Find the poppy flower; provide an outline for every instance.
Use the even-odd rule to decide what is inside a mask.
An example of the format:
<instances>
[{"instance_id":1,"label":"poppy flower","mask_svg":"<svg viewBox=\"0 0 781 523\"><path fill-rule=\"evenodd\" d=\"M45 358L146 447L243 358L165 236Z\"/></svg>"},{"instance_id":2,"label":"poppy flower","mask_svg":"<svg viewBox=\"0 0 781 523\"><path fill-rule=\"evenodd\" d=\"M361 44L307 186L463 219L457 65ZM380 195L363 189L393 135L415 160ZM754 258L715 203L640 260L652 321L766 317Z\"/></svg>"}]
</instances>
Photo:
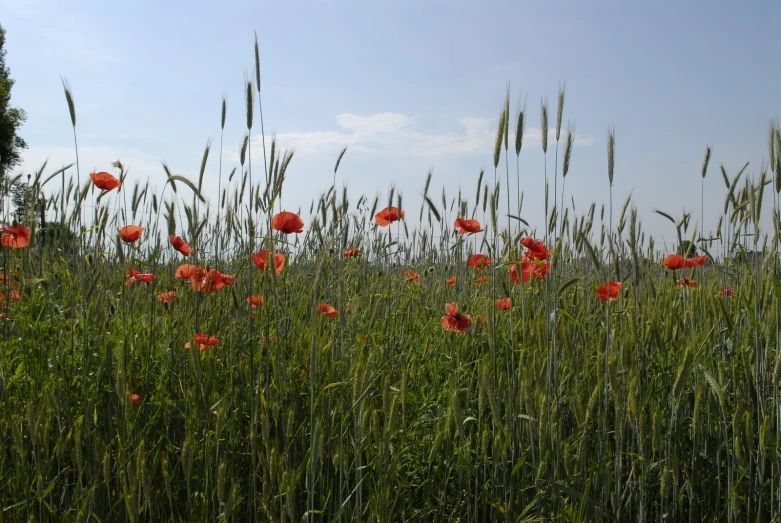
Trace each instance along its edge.
<instances>
[{"instance_id":1,"label":"poppy flower","mask_svg":"<svg viewBox=\"0 0 781 523\"><path fill-rule=\"evenodd\" d=\"M685 268L686 264L686 260L683 256L676 254L671 254L665 258L661 264L661 266L667 267L670 270L674 271Z\"/></svg>"},{"instance_id":2,"label":"poppy flower","mask_svg":"<svg viewBox=\"0 0 781 523\"><path fill-rule=\"evenodd\" d=\"M155 278L154 274L146 273L141 273L135 269L131 265L125 275L129 277L129 279L126 283L126 285L129 285L135 281L141 281L139 282L149 283L153 282Z\"/></svg>"},{"instance_id":3,"label":"poppy flower","mask_svg":"<svg viewBox=\"0 0 781 523\"><path fill-rule=\"evenodd\" d=\"M454 226L461 235L469 233L475 233L480 232L481 228L480 224L477 220L473 219L468 219L464 217L459 217L454 221Z\"/></svg>"},{"instance_id":4,"label":"poppy flower","mask_svg":"<svg viewBox=\"0 0 781 523\"><path fill-rule=\"evenodd\" d=\"M411 270L407 270L402 272L402 276L406 277L407 278L409 283L413 283L420 280L421 279L420 275L415 272Z\"/></svg>"},{"instance_id":5,"label":"poppy flower","mask_svg":"<svg viewBox=\"0 0 781 523\"><path fill-rule=\"evenodd\" d=\"M20 224L15 227L10 227L2 226L3 233L1 241L3 246L13 248L23 248L29 246L30 234L30 230Z\"/></svg>"},{"instance_id":6,"label":"poppy flower","mask_svg":"<svg viewBox=\"0 0 781 523\"><path fill-rule=\"evenodd\" d=\"M455 275L445 282L445 284L446 286L451 287L455 285L457 281L457 279Z\"/></svg>"},{"instance_id":7,"label":"poppy flower","mask_svg":"<svg viewBox=\"0 0 781 523\"><path fill-rule=\"evenodd\" d=\"M733 290L731 286L726 286L728 287L721 287L719 291L716 296L720 298L725 296L729 297L733 296Z\"/></svg>"},{"instance_id":8,"label":"poppy flower","mask_svg":"<svg viewBox=\"0 0 781 523\"><path fill-rule=\"evenodd\" d=\"M129 226L125 226L120 229L119 230L122 241L129 243L133 243L139 239L145 228L139 226L131 225Z\"/></svg>"},{"instance_id":9,"label":"poppy flower","mask_svg":"<svg viewBox=\"0 0 781 523\"><path fill-rule=\"evenodd\" d=\"M685 264L686 268L692 268L702 266L704 266L706 262L706 255L701 255L690 259L686 259Z\"/></svg>"},{"instance_id":10,"label":"poppy flower","mask_svg":"<svg viewBox=\"0 0 781 523\"><path fill-rule=\"evenodd\" d=\"M545 279L549 275L551 270L551 266L549 262L536 260L533 264L533 276L538 279Z\"/></svg>"},{"instance_id":11,"label":"poppy flower","mask_svg":"<svg viewBox=\"0 0 781 523\"><path fill-rule=\"evenodd\" d=\"M597 296L601 301L606 302L610 302L614 301L617 297L623 286L622 282L610 281L609 282L602 284L595 292Z\"/></svg>"},{"instance_id":12,"label":"poppy flower","mask_svg":"<svg viewBox=\"0 0 781 523\"><path fill-rule=\"evenodd\" d=\"M96 173L91 173L90 176L94 185L100 189L106 191L110 191L114 189L118 188L122 185L120 180L115 177L111 174L107 172L100 172Z\"/></svg>"},{"instance_id":13,"label":"poppy flower","mask_svg":"<svg viewBox=\"0 0 781 523\"><path fill-rule=\"evenodd\" d=\"M20 301L21 297L19 291L17 290L11 290L9 294L9 298L13 301Z\"/></svg>"},{"instance_id":14,"label":"poppy flower","mask_svg":"<svg viewBox=\"0 0 781 523\"><path fill-rule=\"evenodd\" d=\"M178 278L189 279L193 278L196 274L197 270L197 266L190 264L181 264L177 269L175 275Z\"/></svg>"},{"instance_id":15,"label":"poppy flower","mask_svg":"<svg viewBox=\"0 0 781 523\"><path fill-rule=\"evenodd\" d=\"M550 257L553 253L543 242L535 240L530 237L526 237L521 240L521 245L526 248L525 256L531 260L545 260Z\"/></svg>"},{"instance_id":16,"label":"poppy flower","mask_svg":"<svg viewBox=\"0 0 781 523\"><path fill-rule=\"evenodd\" d=\"M677 281L676 284L680 286L691 287L698 287L698 283L693 279L685 277Z\"/></svg>"},{"instance_id":17,"label":"poppy flower","mask_svg":"<svg viewBox=\"0 0 781 523\"><path fill-rule=\"evenodd\" d=\"M533 265L525 256L519 261L511 264L508 269L510 282L516 284L525 283L529 281L533 271ZM520 266L521 275L517 274Z\"/></svg>"},{"instance_id":18,"label":"poppy flower","mask_svg":"<svg viewBox=\"0 0 781 523\"><path fill-rule=\"evenodd\" d=\"M405 217L405 211L402 210L400 213L397 207L386 208L375 214L375 220L377 224L381 227L387 227L390 223L395 222Z\"/></svg>"},{"instance_id":19,"label":"poppy flower","mask_svg":"<svg viewBox=\"0 0 781 523\"><path fill-rule=\"evenodd\" d=\"M327 316L329 318L333 318L338 315L338 311L330 305L324 303L320 303L322 304L317 305L316 310Z\"/></svg>"},{"instance_id":20,"label":"poppy flower","mask_svg":"<svg viewBox=\"0 0 781 523\"><path fill-rule=\"evenodd\" d=\"M181 237L172 235L168 237L172 247L186 257L193 253L191 248Z\"/></svg>"},{"instance_id":21,"label":"poppy flower","mask_svg":"<svg viewBox=\"0 0 781 523\"><path fill-rule=\"evenodd\" d=\"M361 253L360 249L354 249L351 245L343 254L344 257L358 257L362 254Z\"/></svg>"},{"instance_id":22,"label":"poppy flower","mask_svg":"<svg viewBox=\"0 0 781 523\"><path fill-rule=\"evenodd\" d=\"M269 251L267 250L262 250L252 255L251 257L254 264L262 271L266 271L266 264ZM285 255L275 252L273 257L274 259L275 271L278 276L282 271L285 265Z\"/></svg>"},{"instance_id":23,"label":"poppy flower","mask_svg":"<svg viewBox=\"0 0 781 523\"><path fill-rule=\"evenodd\" d=\"M227 285L231 285L235 284L236 280L236 277L234 276L222 274L221 276L222 280L223 283Z\"/></svg>"},{"instance_id":24,"label":"poppy flower","mask_svg":"<svg viewBox=\"0 0 781 523\"><path fill-rule=\"evenodd\" d=\"M444 330L450 332L459 332L463 333L471 330L471 315L460 314L459 311L458 305L454 303L449 303L445 305L446 315L442 316L440 320L441 325Z\"/></svg>"},{"instance_id":25,"label":"poppy flower","mask_svg":"<svg viewBox=\"0 0 781 523\"><path fill-rule=\"evenodd\" d=\"M272 220L272 228L285 234L296 233L302 233L304 224L302 220L299 216L292 212L282 211L274 216Z\"/></svg>"},{"instance_id":26,"label":"poppy flower","mask_svg":"<svg viewBox=\"0 0 781 523\"><path fill-rule=\"evenodd\" d=\"M204 346L206 347L213 346L217 346L219 343L217 337L201 333L197 333L194 337L195 342L201 345L200 350L205 350Z\"/></svg>"},{"instance_id":27,"label":"poppy flower","mask_svg":"<svg viewBox=\"0 0 781 523\"><path fill-rule=\"evenodd\" d=\"M246 301L251 304L252 308L256 308L264 303L264 297L259 295L252 295L254 296L249 296Z\"/></svg>"},{"instance_id":28,"label":"poppy flower","mask_svg":"<svg viewBox=\"0 0 781 523\"><path fill-rule=\"evenodd\" d=\"M210 269L208 272L199 267L195 276L191 278L192 282L192 288L197 291L208 293L222 289L226 283L224 274L223 276L217 269Z\"/></svg>"},{"instance_id":29,"label":"poppy flower","mask_svg":"<svg viewBox=\"0 0 781 523\"><path fill-rule=\"evenodd\" d=\"M476 254L471 256L468 262L468 267L475 269L483 269L489 266L493 261L489 259L487 255L483 254Z\"/></svg>"},{"instance_id":30,"label":"poppy flower","mask_svg":"<svg viewBox=\"0 0 781 523\"><path fill-rule=\"evenodd\" d=\"M167 303L171 301L175 298L176 294L175 291L170 291L162 293L158 296L158 300L162 303Z\"/></svg>"},{"instance_id":31,"label":"poppy flower","mask_svg":"<svg viewBox=\"0 0 781 523\"><path fill-rule=\"evenodd\" d=\"M487 276L484 275L479 277L474 281L475 285L481 285L488 282L489 281Z\"/></svg>"},{"instance_id":32,"label":"poppy flower","mask_svg":"<svg viewBox=\"0 0 781 523\"><path fill-rule=\"evenodd\" d=\"M129 393L129 399L132 403L136 404L140 402L141 397L139 394L135 393Z\"/></svg>"},{"instance_id":33,"label":"poppy flower","mask_svg":"<svg viewBox=\"0 0 781 523\"><path fill-rule=\"evenodd\" d=\"M508 296L507 298L499 299L495 301L495 305L497 309L504 310L510 310L511 306L511 300Z\"/></svg>"}]
</instances>

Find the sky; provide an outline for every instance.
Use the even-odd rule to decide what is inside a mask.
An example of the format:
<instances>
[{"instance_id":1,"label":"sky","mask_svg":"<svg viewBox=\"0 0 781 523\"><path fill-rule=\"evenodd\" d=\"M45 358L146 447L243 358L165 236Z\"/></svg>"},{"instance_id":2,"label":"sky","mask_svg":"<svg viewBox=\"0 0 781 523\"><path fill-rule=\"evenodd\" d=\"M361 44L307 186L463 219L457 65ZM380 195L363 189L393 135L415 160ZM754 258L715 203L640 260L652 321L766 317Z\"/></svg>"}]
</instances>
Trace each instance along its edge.
<instances>
[{"instance_id":1,"label":"sky","mask_svg":"<svg viewBox=\"0 0 781 523\"><path fill-rule=\"evenodd\" d=\"M592 0L588 2L319 0L275 2L242 1L130 2L27 0L0 0L0 22L7 32L7 63L16 82L11 101L29 115L20 133L30 146L18 172L34 172L48 159L47 173L74 160L73 137L61 79L67 78L75 101L82 172L111 169L117 158L130 170L129 178L162 186L164 161L177 173L196 178L205 144L211 139L212 150L205 178L205 194L216 205L219 165L221 98L227 96L228 112L223 138L223 173L238 165L239 148L246 130L245 79L254 77L254 31L260 47L262 105L267 147L273 134L283 149L295 149L283 195L283 207L308 215L311 201L330 188L335 160L343 147L349 147L338 171L337 185L347 184L353 203L360 194L385 196L392 183L403 192L405 205L417 219L426 172L433 169L432 193L455 196L460 188L472 202L480 169L493 181L493 143L508 83L513 118L525 103L527 126L518 166L524 198L522 216L535 227L543 221L545 161L540 142L540 104L547 98L554 128L558 88L567 86L562 127L572 125L576 136L564 196L580 212L608 201L606 134L614 126L616 135L614 203L618 209L630 193L647 233L673 242L674 226L653 211L657 208L676 216L689 211L700 222L700 172L707 145L714 149L705 183L704 230L714 230L726 194L719 165L731 176L750 161L746 174L758 177L768 155L767 137L770 120L781 115L780 2ZM252 132L253 170L262 173L262 149L257 112ZM551 136L547 157L548 174L552 184L556 136ZM515 191L516 154L510 152L511 191ZM504 180L504 157L498 175Z\"/></svg>"}]
</instances>

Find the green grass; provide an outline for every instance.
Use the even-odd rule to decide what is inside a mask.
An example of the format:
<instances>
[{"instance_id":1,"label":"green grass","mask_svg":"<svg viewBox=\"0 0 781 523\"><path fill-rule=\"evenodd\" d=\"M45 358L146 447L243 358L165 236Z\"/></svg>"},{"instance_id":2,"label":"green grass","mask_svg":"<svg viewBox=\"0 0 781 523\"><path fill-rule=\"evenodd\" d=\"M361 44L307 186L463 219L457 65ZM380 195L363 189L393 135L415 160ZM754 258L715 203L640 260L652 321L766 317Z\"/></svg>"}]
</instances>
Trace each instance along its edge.
<instances>
[{"instance_id":1,"label":"green grass","mask_svg":"<svg viewBox=\"0 0 781 523\"><path fill-rule=\"evenodd\" d=\"M64 223L82 234L63 239L42 233L37 208L30 207L25 223L35 230L29 248L2 250L7 297L17 281L22 299L8 303L0 353L0 521L298 521L308 514L308 521L634 521L777 520L781 501L779 446L779 277L772 234L761 264L709 259L705 267L682 271L699 282L699 288L683 289L663 267L650 238L646 240L628 200L615 228L611 212L563 215L552 198L550 240L556 249L550 278L510 285L506 265L520 257L522 235L546 236L516 219L500 230L499 191L478 182L478 202L436 200L425 186L420 228L401 221L378 229L372 216L389 202L405 210L399 190L391 190L386 200L349 202L332 187L316 204L302 234L283 237L268 226L290 161L273 144L267 176L256 158L254 186L244 177L249 164L221 188L228 194L208 207L199 200L204 167L197 182L171 176L158 194L149 186L128 187L103 195L88 182L74 187L74 177L57 174L44 200L49 223ZM759 231L763 183L726 175L726 217L717 228L727 254L740 253L737 234ZM213 293L199 293L173 273L185 261L237 276L237 282ZM471 333L445 333L439 321L451 301L473 317ZM262 247L289 255L281 275L259 272L249 257ZM454 235L451 224L473 208L485 231L469 236ZM162 213L169 233L184 236L196 252L186 260L170 247L157 219ZM608 278L625 282L617 301L605 305L593 291ZM117 227L129 224L147 227L140 241L130 246L117 240ZM495 263L483 272L469 269L465 262L475 252L487 253ZM125 285L129 265L156 276L154 283ZM199 332L218 337L220 344L199 352L193 338ZM512 311L496 311L493 300L511 295ZM334 319L315 311L323 301L340 311ZM671 218L680 236L690 233L688 221ZM250 292L266 299L255 311L246 302ZM360 258L341 257L348 244L363 250ZM158 294L174 289L178 296L168 304L159 303ZM499 170L504 125L500 126L495 165ZM32 189L41 195L46 176L37 175ZM715 295L727 283L736 291L730 298ZM421 280L410 284L402 271L418 271ZM472 283L485 273L489 284ZM773 219L779 222L774 190Z\"/></svg>"}]
</instances>

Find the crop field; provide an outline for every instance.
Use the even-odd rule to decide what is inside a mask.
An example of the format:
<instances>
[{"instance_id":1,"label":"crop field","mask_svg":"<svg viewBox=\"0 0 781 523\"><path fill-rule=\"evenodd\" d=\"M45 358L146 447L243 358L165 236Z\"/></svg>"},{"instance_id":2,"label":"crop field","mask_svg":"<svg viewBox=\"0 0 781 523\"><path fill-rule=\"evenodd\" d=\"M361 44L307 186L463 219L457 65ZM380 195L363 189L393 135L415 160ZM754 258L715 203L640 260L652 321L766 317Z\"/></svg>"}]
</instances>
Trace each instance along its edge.
<instances>
[{"instance_id":1,"label":"crop field","mask_svg":"<svg viewBox=\"0 0 781 523\"><path fill-rule=\"evenodd\" d=\"M74 165L41 167L10 206L11 179L4 187L0 343L0 521L463 521L774 521L781 517L781 349L781 274L778 260L781 175L781 130L771 124L767 167L756 177L711 165L708 147L699 177L724 178L721 218L700 232L698 213L676 216L659 211L678 243L666 251L645 232L632 198L613 202L615 136L609 131L604 166L604 201L575 207L566 185L574 134L562 125L566 90L538 110L511 107L509 93L499 116L493 162L459 193L431 186L431 174L420 187L376 187L384 193L351 201L339 174L340 154L311 209L283 208L279 197L294 190L295 155L263 134L258 64L240 109L247 136L236 170L222 163L222 147L206 146L198 178L173 174L165 165L155 183L130 183L120 162L89 173L78 153L77 105L66 83L62 115L73 123ZM542 127L543 147L525 148L522 133L532 119ZM521 173L519 155L545 155L545 172ZM546 194L521 193L527 177L546 179ZM523 198L546 201L544 217L524 214ZM220 194L204 194L205 171L219 173ZM267 155L250 157L247 142L262 135Z\"/></svg>"}]
</instances>

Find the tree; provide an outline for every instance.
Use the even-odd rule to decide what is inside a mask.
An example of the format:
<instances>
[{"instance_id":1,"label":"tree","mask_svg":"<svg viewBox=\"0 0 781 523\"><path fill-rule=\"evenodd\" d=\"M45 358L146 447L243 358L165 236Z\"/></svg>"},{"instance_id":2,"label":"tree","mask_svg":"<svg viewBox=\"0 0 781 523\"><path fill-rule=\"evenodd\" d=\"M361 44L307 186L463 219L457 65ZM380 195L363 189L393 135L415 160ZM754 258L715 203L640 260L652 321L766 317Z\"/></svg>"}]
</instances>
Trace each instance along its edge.
<instances>
[{"instance_id":1,"label":"tree","mask_svg":"<svg viewBox=\"0 0 781 523\"><path fill-rule=\"evenodd\" d=\"M0 25L0 180L4 179L7 173L13 168L21 163L21 151L27 147L26 143L17 133L19 129L26 119L26 113L21 109L10 106L11 90L15 82L10 76L10 72L5 63L6 50L4 49L5 39L5 31Z\"/></svg>"},{"instance_id":2,"label":"tree","mask_svg":"<svg viewBox=\"0 0 781 523\"><path fill-rule=\"evenodd\" d=\"M29 217L35 212L32 200L33 194L32 187L26 183L20 181L16 181L11 186L11 199L14 209L13 213L14 221L18 223L30 223Z\"/></svg>"},{"instance_id":3,"label":"tree","mask_svg":"<svg viewBox=\"0 0 781 523\"><path fill-rule=\"evenodd\" d=\"M682 240L678 248L677 254L689 258L697 256L697 248L693 241L687 240Z\"/></svg>"}]
</instances>

